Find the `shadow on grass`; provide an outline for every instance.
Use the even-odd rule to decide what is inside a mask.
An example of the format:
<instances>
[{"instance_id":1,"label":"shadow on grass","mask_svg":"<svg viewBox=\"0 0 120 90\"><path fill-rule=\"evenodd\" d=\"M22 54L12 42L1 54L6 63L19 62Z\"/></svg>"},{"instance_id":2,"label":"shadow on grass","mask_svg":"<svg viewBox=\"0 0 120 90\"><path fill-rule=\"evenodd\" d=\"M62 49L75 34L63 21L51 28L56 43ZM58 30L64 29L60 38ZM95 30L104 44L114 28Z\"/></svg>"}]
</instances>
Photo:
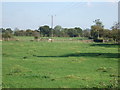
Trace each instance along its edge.
<instances>
[{"instance_id":1,"label":"shadow on grass","mask_svg":"<svg viewBox=\"0 0 120 90\"><path fill-rule=\"evenodd\" d=\"M118 53L76 53L72 54L68 54L57 56L40 56L34 55L32 56L39 57L97 57L110 58L119 58L119 57Z\"/></svg>"},{"instance_id":2,"label":"shadow on grass","mask_svg":"<svg viewBox=\"0 0 120 90\"><path fill-rule=\"evenodd\" d=\"M93 44L90 46L96 46L109 47L120 47L120 44Z\"/></svg>"}]
</instances>

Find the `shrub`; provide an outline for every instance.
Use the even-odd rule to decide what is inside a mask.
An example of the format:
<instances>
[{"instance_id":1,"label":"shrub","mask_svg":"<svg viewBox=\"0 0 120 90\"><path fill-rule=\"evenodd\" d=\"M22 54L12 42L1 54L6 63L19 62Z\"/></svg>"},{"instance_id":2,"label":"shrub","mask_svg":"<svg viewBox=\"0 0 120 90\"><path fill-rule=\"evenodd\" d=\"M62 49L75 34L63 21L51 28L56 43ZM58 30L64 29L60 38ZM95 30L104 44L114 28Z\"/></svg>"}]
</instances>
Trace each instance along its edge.
<instances>
[{"instance_id":1,"label":"shrub","mask_svg":"<svg viewBox=\"0 0 120 90\"><path fill-rule=\"evenodd\" d=\"M34 36L34 39L38 39L39 37L38 36Z\"/></svg>"},{"instance_id":2,"label":"shrub","mask_svg":"<svg viewBox=\"0 0 120 90\"><path fill-rule=\"evenodd\" d=\"M94 42L101 42L105 41L101 38L99 39L94 39Z\"/></svg>"}]
</instances>

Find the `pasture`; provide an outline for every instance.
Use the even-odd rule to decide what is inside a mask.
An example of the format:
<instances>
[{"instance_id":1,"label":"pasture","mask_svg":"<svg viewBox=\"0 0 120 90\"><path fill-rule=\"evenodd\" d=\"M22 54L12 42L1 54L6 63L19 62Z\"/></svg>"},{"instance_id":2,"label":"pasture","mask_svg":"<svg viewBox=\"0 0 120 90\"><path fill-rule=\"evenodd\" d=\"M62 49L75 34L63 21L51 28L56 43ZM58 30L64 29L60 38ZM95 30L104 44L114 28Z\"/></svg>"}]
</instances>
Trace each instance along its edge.
<instances>
[{"instance_id":1,"label":"pasture","mask_svg":"<svg viewBox=\"0 0 120 90\"><path fill-rule=\"evenodd\" d=\"M90 42L90 43L74 41L68 41L48 42L40 41L42 42L28 41L33 37L19 37L19 39L23 39L26 41L3 41L2 44L2 71L3 69L2 76L2 87L5 88L114 88L118 87L118 76L119 78L118 71L118 45L111 44L99 43ZM62 38L58 38L56 39L60 39ZM70 38L65 38L68 39Z\"/></svg>"}]
</instances>

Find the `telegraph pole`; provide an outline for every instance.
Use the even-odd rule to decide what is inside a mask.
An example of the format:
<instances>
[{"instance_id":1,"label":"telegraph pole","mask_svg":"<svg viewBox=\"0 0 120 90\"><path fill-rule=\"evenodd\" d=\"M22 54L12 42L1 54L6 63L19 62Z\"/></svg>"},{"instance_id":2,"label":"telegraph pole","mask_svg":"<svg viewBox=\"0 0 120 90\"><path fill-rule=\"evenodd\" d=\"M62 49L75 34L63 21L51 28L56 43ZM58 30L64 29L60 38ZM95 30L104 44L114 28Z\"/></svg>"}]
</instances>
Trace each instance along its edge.
<instances>
[{"instance_id":1,"label":"telegraph pole","mask_svg":"<svg viewBox=\"0 0 120 90\"><path fill-rule=\"evenodd\" d=\"M51 24L52 34L52 38L53 36L53 15L51 15Z\"/></svg>"},{"instance_id":2,"label":"telegraph pole","mask_svg":"<svg viewBox=\"0 0 120 90\"><path fill-rule=\"evenodd\" d=\"M51 15L51 27L52 31L51 29L52 35L53 38L53 15Z\"/></svg>"},{"instance_id":3,"label":"telegraph pole","mask_svg":"<svg viewBox=\"0 0 120 90\"><path fill-rule=\"evenodd\" d=\"M51 35L53 38L53 28L54 20L54 16L55 16L57 15L52 16L54 15L51 15L51 27L52 31L51 29L52 35Z\"/></svg>"},{"instance_id":4,"label":"telegraph pole","mask_svg":"<svg viewBox=\"0 0 120 90\"><path fill-rule=\"evenodd\" d=\"M53 15L51 15L51 27L53 30Z\"/></svg>"}]
</instances>

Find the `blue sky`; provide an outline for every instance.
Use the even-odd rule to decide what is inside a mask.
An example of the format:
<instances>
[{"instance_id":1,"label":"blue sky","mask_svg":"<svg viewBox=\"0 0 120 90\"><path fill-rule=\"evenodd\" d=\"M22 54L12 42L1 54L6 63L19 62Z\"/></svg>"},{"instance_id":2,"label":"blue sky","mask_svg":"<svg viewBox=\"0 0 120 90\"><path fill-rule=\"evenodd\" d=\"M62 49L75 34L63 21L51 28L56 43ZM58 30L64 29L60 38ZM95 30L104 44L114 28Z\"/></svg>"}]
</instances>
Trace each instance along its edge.
<instances>
[{"instance_id":1,"label":"blue sky","mask_svg":"<svg viewBox=\"0 0 120 90\"><path fill-rule=\"evenodd\" d=\"M47 25L51 26L51 15L54 15L54 26L59 25L63 27L69 27L67 28L77 27L81 27L82 29L89 28L91 28L89 27L95 23L92 22L96 19L100 19L103 23L106 26L104 27L109 29L114 23L118 21L118 3L116 2L3 2L2 5L2 27L5 28L9 28L9 27L13 29L17 27L17 28L22 29L38 29L39 27L40 26Z\"/></svg>"}]
</instances>

